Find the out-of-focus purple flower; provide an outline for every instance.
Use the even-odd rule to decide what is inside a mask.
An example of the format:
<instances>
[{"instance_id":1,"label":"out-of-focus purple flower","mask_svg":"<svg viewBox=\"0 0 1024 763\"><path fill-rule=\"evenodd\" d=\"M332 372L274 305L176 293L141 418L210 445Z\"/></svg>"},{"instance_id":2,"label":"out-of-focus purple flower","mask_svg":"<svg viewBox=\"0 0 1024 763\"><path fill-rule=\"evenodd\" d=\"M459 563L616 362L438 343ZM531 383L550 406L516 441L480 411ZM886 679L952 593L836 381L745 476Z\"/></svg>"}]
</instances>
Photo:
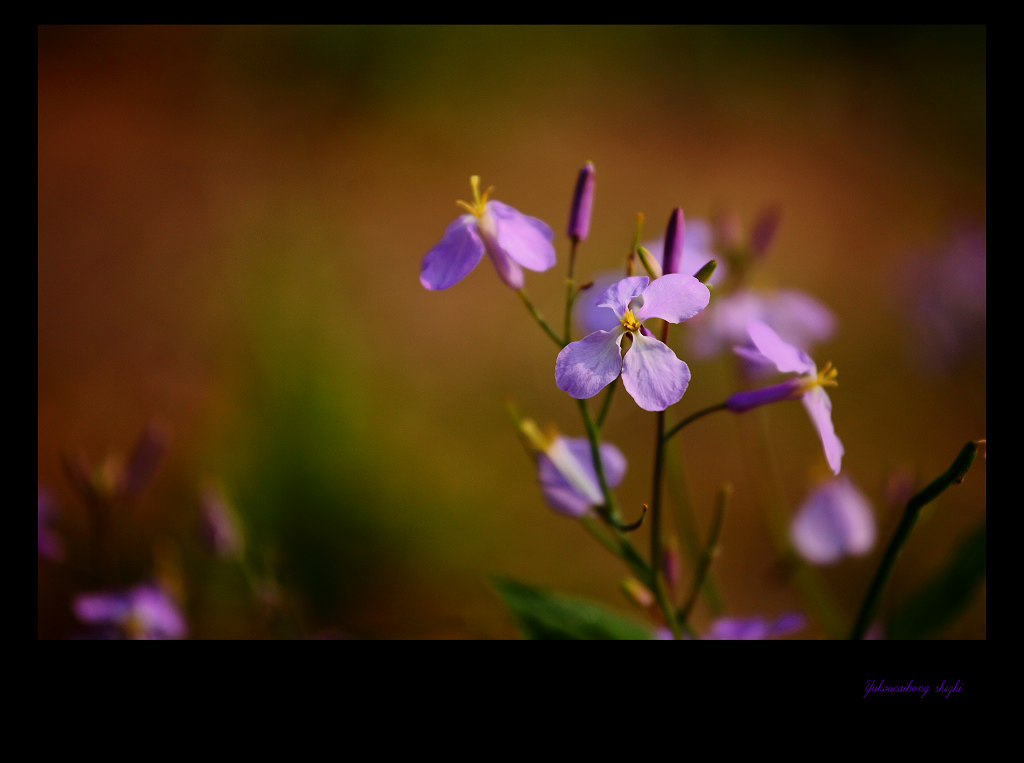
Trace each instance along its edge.
<instances>
[{"instance_id":1,"label":"out-of-focus purple flower","mask_svg":"<svg viewBox=\"0 0 1024 763\"><path fill-rule=\"evenodd\" d=\"M558 436L549 443L546 450L539 452L537 458L538 480L547 503L556 512L575 518L582 517L591 511L593 507L605 504L594 466L589 440L585 438L569 438ZM624 477L627 465L625 458L619 449L610 443L602 443L599 450L603 470L609 488L616 488Z\"/></svg>"},{"instance_id":2,"label":"out-of-focus purple flower","mask_svg":"<svg viewBox=\"0 0 1024 763\"><path fill-rule=\"evenodd\" d=\"M745 289L717 298L712 306L690 324L691 350L697 357L706 358L737 346L751 346L747 329L751 321L760 321L770 326L785 341L808 352L818 342L829 340L836 330L836 318L830 309L811 296L795 290L781 290L773 292L759 292ZM747 360L746 367L751 374L765 373L765 368Z\"/></svg>"},{"instance_id":3,"label":"out-of-focus purple flower","mask_svg":"<svg viewBox=\"0 0 1024 763\"><path fill-rule=\"evenodd\" d=\"M865 496L844 476L821 485L810 493L794 517L790 527L790 537L795 548L806 560L817 565L831 565L846 556L861 556L872 549L876 536L876 527L874 514Z\"/></svg>"},{"instance_id":4,"label":"out-of-focus purple flower","mask_svg":"<svg viewBox=\"0 0 1024 763\"><path fill-rule=\"evenodd\" d=\"M242 559L245 550L244 537L237 516L219 488L213 485L209 485L203 489L200 499L200 532L205 545L218 556L225 559Z\"/></svg>"},{"instance_id":5,"label":"out-of-focus purple flower","mask_svg":"<svg viewBox=\"0 0 1024 763\"><path fill-rule=\"evenodd\" d=\"M575 189L568 225L568 237L581 241L585 241L589 233L593 199L595 178L594 164L588 161L580 171Z\"/></svg>"},{"instance_id":6,"label":"out-of-focus purple flower","mask_svg":"<svg viewBox=\"0 0 1024 763\"><path fill-rule=\"evenodd\" d=\"M903 267L896 280L899 285L898 297L908 314L911 345L925 367L936 371L948 370L971 356L985 353L987 333L987 232L983 227L960 232L947 247L936 255L916 258Z\"/></svg>"},{"instance_id":7,"label":"out-of-focus purple flower","mask_svg":"<svg viewBox=\"0 0 1024 763\"><path fill-rule=\"evenodd\" d=\"M782 615L773 620L761 616L720 618L714 621L708 630L700 639L705 640L764 640L789 635L806 627L806 618L800 613L793 612ZM672 640L673 636L667 627L661 626L654 630L652 640Z\"/></svg>"},{"instance_id":8,"label":"out-of-focus purple flower","mask_svg":"<svg viewBox=\"0 0 1024 763\"><path fill-rule=\"evenodd\" d=\"M780 384L752 391L735 393L726 400L729 410L740 413L766 404L800 398L822 441L827 462L834 473L838 475L844 448L835 433L831 418L832 403L823 387L836 385L837 371L829 363L820 373L809 356L801 349L783 341L776 332L764 323L753 321L748 325L748 334L755 350L739 347L734 349L739 355L757 363L770 362L778 372L801 374Z\"/></svg>"},{"instance_id":9,"label":"out-of-focus purple flower","mask_svg":"<svg viewBox=\"0 0 1024 763\"><path fill-rule=\"evenodd\" d=\"M102 592L77 595L74 600L73 609L79 620L102 629L115 628L122 637L133 639L178 639L187 636L187 624L174 602L162 589L153 584L144 583L123 591Z\"/></svg>"},{"instance_id":10,"label":"out-of-focus purple flower","mask_svg":"<svg viewBox=\"0 0 1024 763\"><path fill-rule=\"evenodd\" d=\"M774 620L770 620L762 616L757 616L741 618L720 618L714 622L702 638L706 640L763 640L787 635L803 629L806 625L806 619L801 613L789 613L780 616Z\"/></svg>"},{"instance_id":11,"label":"out-of-focus purple flower","mask_svg":"<svg viewBox=\"0 0 1024 763\"><path fill-rule=\"evenodd\" d=\"M423 258L420 279L422 285L429 290L447 289L465 277L479 262L485 251L489 254L500 277L510 288L520 289L524 282L522 267L536 271L543 271L552 267L556 261L552 230L547 224L537 218L525 215L507 204L488 199L491 188L480 194L478 176L471 176L471 183L474 195L474 203L458 202L468 213L459 217L447 227L442 238Z\"/></svg>"},{"instance_id":12,"label":"out-of-focus purple flower","mask_svg":"<svg viewBox=\"0 0 1024 763\"><path fill-rule=\"evenodd\" d=\"M664 276L653 281L644 276L627 277L608 288L598 298L597 307L611 308L619 323L610 330L595 332L563 348L556 360L555 378L557 387L577 399L591 398L621 374L624 387L642 409L659 412L679 401L691 380L689 368L673 351L641 325L648 318L660 318L672 323L678 323L691 318L707 306L711 295L708 288L692 276L678 273ZM632 336L632 346L622 355L620 342L627 333Z\"/></svg>"},{"instance_id":13,"label":"out-of-focus purple flower","mask_svg":"<svg viewBox=\"0 0 1024 763\"><path fill-rule=\"evenodd\" d=\"M38 506L38 554L54 560L59 560L63 558L63 544L61 540L49 527L55 512L55 506L50 492L44 486L37 486Z\"/></svg>"}]
</instances>

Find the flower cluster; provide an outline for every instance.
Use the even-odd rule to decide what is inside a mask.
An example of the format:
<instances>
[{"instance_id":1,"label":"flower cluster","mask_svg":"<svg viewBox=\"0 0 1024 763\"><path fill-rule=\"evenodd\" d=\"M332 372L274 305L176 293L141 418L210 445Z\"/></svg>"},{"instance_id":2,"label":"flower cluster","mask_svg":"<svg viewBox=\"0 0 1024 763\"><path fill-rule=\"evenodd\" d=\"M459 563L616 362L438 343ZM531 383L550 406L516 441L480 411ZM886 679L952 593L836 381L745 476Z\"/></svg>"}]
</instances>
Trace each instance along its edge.
<instances>
[{"instance_id":1,"label":"flower cluster","mask_svg":"<svg viewBox=\"0 0 1024 763\"><path fill-rule=\"evenodd\" d=\"M564 332L555 331L525 294L522 268L543 272L556 264L552 231L546 223L490 198L492 188L480 194L478 177L471 178L474 202L458 202L466 210L422 260L420 279L425 289L446 289L468 274L487 251L504 283L517 290L529 313L559 348L554 361L555 387L577 401L587 437L564 437L551 428L544 435L532 420L512 415L536 463L537 480L546 503L559 514L580 520L630 566L633 576L623 584L634 600L664 622L662 633L677 638L693 631L684 629L701 586L699 577L686 603L674 601L680 573L678 556L662 545L660 518L664 442L692 421L720 409L739 414L766 404L800 399L821 439L829 467L838 475L844 450L831 421L831 401L824 388L836 385L836 372L830 363L820 371L805 350L833 335L836 321L830 310L812 297L795 291L755 292L742 283L745 268L764 257L779 227L779 208L769 208L755 224L745 244L737 228L685 220L682 209L672 210L663 238L640 245L643 216L639 216L626 268L577 287L574 271L578 245L589 237L594 198L594 165L588 162L579 172L566 229L570 247ZM650 506L652 530L651 561L646 563L624 535L644 520L625 526L614 495L626 472L626 457L618 447L601 439L601 428L618 379L639 409L658 413L654 493ZM848 481L838 481L815 492L793 520L792 543L812 564L828 564L845 555L863 554L874 543L871 513ZM736 392L720 404L698 411L667 430L666 411L681 401L691 382L691 370L669 345L670 326L693 320L689 344L700 358L731 348L753 377L770 371L795 375L775 386ZM798 631L806 625L802 614L777 617L718 618L703 635L708 639L763 639ZM705 575L716 548L707 548L698 564L698 576ZM596 421L586 402L607 389ZM571 315L585 332L579 340L571 337ZM709 543L717 544L723 503ZM604 523L614 537L602 536L593 523ZM716 248L724 252L724 267L719 268Z\"/></svg>"}]
</instances>

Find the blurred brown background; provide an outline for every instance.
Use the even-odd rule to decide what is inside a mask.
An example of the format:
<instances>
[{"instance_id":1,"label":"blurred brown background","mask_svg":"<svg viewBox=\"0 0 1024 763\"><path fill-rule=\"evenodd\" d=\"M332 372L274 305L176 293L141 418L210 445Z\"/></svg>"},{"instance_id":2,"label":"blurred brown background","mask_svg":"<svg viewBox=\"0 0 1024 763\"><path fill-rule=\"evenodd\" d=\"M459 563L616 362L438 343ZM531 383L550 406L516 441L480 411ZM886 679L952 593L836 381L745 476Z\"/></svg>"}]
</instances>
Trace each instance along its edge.
<instances>
[{"instance_id":1,"label":"blurred brown background","mask_svg":"<svg viewBox=\"0 0 1024 763\"><path fill-rule=\"evenodd\" d=\"M250 601L238 570L205 556L195 542L199 488L218 478L293 602L298 633L363 637L511 637L516 629L485 581L494 572L630 608L617 587L626 571L576 525L546 509L501 401L511 394L526 414L582 437L574 406L553 384L554 349L486 262L448 292L428 293L418 284L419 262L455 215L472 173L497 187L495 197L550 223L560 262L549 274L527 273L527 289L545 314L560 317L567 250L564 230L576 173L588 159L598 168L594 220L576 269L583 276L620 264L639 210L656 237L677 204L693 219L728 207L749 224L765 203L780 202L784 220L759 282L807 290L832 307L842 322L836 339L813 355L840 368L833 420L847 450L843 469L876 504L881 539L874 553L822 572L846 612L853 614L899 513L883 501L883 486L896 473L928 480L946 468L964 442L986 436L986 342L939 369L921 361L907 318L907 259L928 264L961 228L986 222L986 73L984 28L41 28L38 35L38 473L56 497L71 557L84 532L84 513L61 468L61 453L83 450L95 463L112 451L127 451L147 421L160 419L174 431L170 449L142 499L116 520L119 564L109 583L130 584L153 572L153 548L169 548L186 581L186 609L195 637L275 636ZM706 529L717 484L730 479L736 487L715 572L729 614L774 614L804 607L774 558L750 461L750 421L723 413L690 427L680 438L699 523ZM889 609L928 578L985 513L986 463L981 460L964 483L937 502L906 548L885 602ZM799 405L767 411L785 503L795 509L821 471L821 449ZM648 500L654 419L619 391L605 432L631 463L619 500L630 508ZM39 636L57 638L76 627L67 602L88 584L75 565L39 561ZM690 360L681 333L676 347L694 375L676 416L721 400L732 388L727 363ZM984 588L965 617L942 635L957 638L985 637Z\"/></svg>"}]
</instances>

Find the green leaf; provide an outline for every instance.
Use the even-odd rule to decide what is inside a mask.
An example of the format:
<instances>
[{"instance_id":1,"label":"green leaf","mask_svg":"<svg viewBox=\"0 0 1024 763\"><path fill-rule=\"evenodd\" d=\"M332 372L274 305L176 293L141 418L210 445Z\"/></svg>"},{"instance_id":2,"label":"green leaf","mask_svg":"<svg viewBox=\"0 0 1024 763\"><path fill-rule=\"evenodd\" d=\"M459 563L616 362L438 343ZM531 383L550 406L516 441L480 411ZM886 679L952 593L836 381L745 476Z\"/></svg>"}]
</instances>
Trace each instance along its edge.
<instances>
[{"instance_id":1,"label":"green leaf","mask_svg":"<svg viewBox=\"0 0 1024 763\"><path fill-rule=\"evenodd\" d=\"M950 624L971 601L976 590L986 577L986 522L984 521L962 541L955 554L945 568L913 595L907 603L890 618L886 636L893 639L922 639Z\"/></svg>"},{"instance_id":2,"label":"green leaf","mask_svg":"<svg viewBox=\"0 0 1024 763\"><path fill-rule=\"evenodd\" d=\"M567 596L503 578L493 578L491 582L504 603L515 617L518 625L527 638L541 640L651 640L653 628L590 601Z\"/></svg>"}]
</instances>

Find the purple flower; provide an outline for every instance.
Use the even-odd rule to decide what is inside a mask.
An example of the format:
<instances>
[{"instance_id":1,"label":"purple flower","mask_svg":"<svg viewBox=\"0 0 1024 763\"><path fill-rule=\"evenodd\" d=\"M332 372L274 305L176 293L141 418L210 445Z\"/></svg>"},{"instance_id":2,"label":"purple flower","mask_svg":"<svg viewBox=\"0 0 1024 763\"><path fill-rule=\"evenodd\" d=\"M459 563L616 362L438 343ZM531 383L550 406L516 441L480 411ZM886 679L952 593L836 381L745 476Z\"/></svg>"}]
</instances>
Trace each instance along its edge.
<instances>
[{"instance_id":1,"label":"purple flower","mask_svg":"<svg viewBox=\"0 0 1024 763\"><path fill-rule=\"evenodd\" d=\"M801 613L789 613L779 616L773 622L762 616L756 616L741 618L720 618L713 622L710 628L702 638L706 640L762 640L787 635L803 629L806 625L806 620Z\"/></svg>"},{"instance_id":2,"label":"purple flower","mask_svg":"<svg viewBox=\"0 0 1024 763\"><path fill-rule=\"evenodd\" d=\"M224 559L241 559L244 555L244 537L236 514L224 497L223 493L217 486L209 485L203 490L200 501L200 532L204 544L218 556Z\"/></svg>"},{"instance_id":3,"label":"purple flower","mask_svg":"<svg viewBox=\"0 0 1024 763\"><path fill-rule=\"evenodd\" d=\"M568 236L579 241L583 241L588 237L592 208L594 188L594 178L595 170L592 162L587 162L580 171L575 190L568 225Z\"/></svg>"},{"instance_id":4,"label":"purple flower","mask_svg":"<svg viewBox=\"0 0 1024 763\"><path fill-rule=\"evenodd\" d=\"M113 628L123 637L133 639L178 639L187 635L187 625L176 605L162 589L150 582L121 591L81 594L75 597L73 607L76 616L83 622L102 628Z\"/></svg>"},{"instance_id":5,"label":"purple flower","mask_svg":"<svg viewBox=\"0 0 1024 763\"><path fill-rule=\"evenodd\" d=\"M846 556L859 556L867 553L874 545L876 534L875 518L871 507L866 498L847 478L843 477L821 485L810 493L796 514L790 526L790 536L794 546L803 557L815 565L831 565Z\"/></svg>"},{"instance_id":6,"label":"purple flower","mask_svg":"<svg viewBox=\"0 0 1024 763\"><path fill-rule=\"evenodd\" d=\"M830 363L819 373L814 363L804 351L783 341L775 331L764 323L753 321L748 325L748 334L755 348L737 347L734 352L758 364L771 363L777 371L785 373L795 372L801 375L777 385L752 391L735 393L727 401L728 408L734 412L739 413L767 404L792 399L801 399L822 441L826 458L833 472L838 475L844 448L835 433L831 418L832 403L823 387L836 385L837 372Z\"/></svg>"},{"instance_id":7,"label":"purple flower","mask_svg":"<svg viewBox=\"0 0 1024 763\"><path fill-rule=\"evenodd\" d=\"M585 438L569 438L557 436L546 444L545 450L539 452L537 458L538 480L547 503L555 512L578 519L590 512L592 508L605 503L594 466L589 440ZM602 443L599 450L603 471L609 488L617 487L625 476L626 459L617 447L609 443Z\"/></svg>"},{"instance_id":8,"label":"purple flower","mask_svg":"<svg viewBox=\"0 0 1024 763\"><path fill-rule=\"evenodd\" d=\"M597 306L611 308L619 324L610 330L595 332L564 347L557 357L555 373L557 387L577 400L592 397L621 374L624 387L642 409L659 412L679 401L688 386L690 371L671 349L651 335L641 322L651 318L660 318L672 323L684 322L707 306L711 295L708 288L691 276L676 273L652 281L646 277L636 276L623 279L605 290L597 299ZM623 356L620 343L627 332L632 338L632 344Z\"/></svg>"},{"instance_id":9,"label":"purple flower","mask_svg":"<svg viewBox=\"0 0 1024 763\"><path fill-rule=\"evenodd\" d=\"M720 618L714 621L707 632L702 636L702 640L763 640L788 635L803 629L806 625L806 618L801 614L796 612L781 615L773 621L761 616ZM653 640L672 640L672 635L668 628L661 626L655 630L652 636Z\"/></svg>"},{"instance_id":10,"label":"purple flower","mask_svg":"<svg viewBox=\"0 0 1024 763\"><path fill-rule=\"evenodd\" d=\"M63 556L63 545L61 540L49 527L54 515L54 504L50 492L42 486L37 486L38 512L38 554L54 560L60 560Z\"/></svg>"},{"instance_id":11,"label":"purple flower","mask_svg":"<svg viewBox=\"0 0 1024 763\"><path fill-rule=\"evenodd\" d=\"M750 345L747 327L751 321L760 321L771 327L786 342L808 351L817 343L828 339L835 333L836 319L831 310L810 295L795 290L781 290L773 292L760 292L744 289L725 296L717 297L714 305L690 325L692 353L701 358L711 357L728 348ZM747 361L747 371L757 374L765 369Z\"/></svg>"},{"instance_id":12,"label":"purple flower","mask_svg":"<svg viewBox=\"0 0 1024 763\"><path fill-rule=\"evenodd\" d=\"M948 371L973 356L982 356L986 350L987 322L987 234L984 227L964 229L942 251L915 259L902 266L895 280L899 289L897 297L909 318L908 327L913 352L919 356L925 368L935 371Z\"/></svg>"},{"instance_id":13,"label":"purple flower","mask_svg":"<svg viewBox=\"0 0 1024 763\"><path fill-rule=\"evenodd\" d=\"M619 325L619 321L613 309L606 307L599 307L597 303L607 288L622 279L621 270L603 272L593 279L594 285L589 289L580 293L574 304L574 320L581 331L586 334L603 330L609 330ZM692 275L716 256L711 247L713 236L711 226L703 220L693 219L686 222L686 235L684 239L678 272ZM659 265L663 268L664 248L664 238L643 244ZM726 276L726 267L720 259L718 265L710 280L711 285L718 285Z\"/></svg>"},{"instance_id":14,"label":"purple flower","mask_svg":"<svg viewBox=\"0 0 1024 763\"><path fill-rule=\"evenodd\" d=\"M471 176L474 203L456 202L469 213L460 216L448 226L442 238L423 258L420 279L422 285L430 291L449 288L467 275L478 264L486 249L500 277L512 289L521 289L524 281L521 266L534 271L543 271L552 267L556 261L551 228L541 220L523 214L512 207L501 202L487 200L492 188L479 194L479 176Z\"/></svg>"}]
</instances>

